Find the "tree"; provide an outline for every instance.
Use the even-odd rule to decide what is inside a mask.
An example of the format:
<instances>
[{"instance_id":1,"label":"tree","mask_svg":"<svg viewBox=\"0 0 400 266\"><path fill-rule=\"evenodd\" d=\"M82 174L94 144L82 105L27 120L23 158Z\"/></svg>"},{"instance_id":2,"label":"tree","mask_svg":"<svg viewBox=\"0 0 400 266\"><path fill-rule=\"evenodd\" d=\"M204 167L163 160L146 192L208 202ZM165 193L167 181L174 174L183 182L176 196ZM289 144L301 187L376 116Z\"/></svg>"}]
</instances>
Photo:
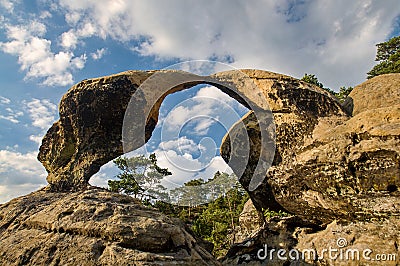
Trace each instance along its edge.
<instances>
[{"instance_id":1,"label":"tree","mask_svg":"<svg viewBox=\"0 0 400 266\"><path fill-rule=\"evenodd\" d=\"M218 257L224 255L233 243L233 239L228 237L227 236L234 231L235 227L239 225L239 217L244 205L249 198L248 194L236 180L236 184L228 191L213 201L207 204L197 218L192 222L192 230L200 237L214 244L213 254ZM222 175L230 176L223 172Z\"/></svg>"},{"instance_id":2,"label":"tree","mask_svg":"<svg viewBox=\"0 0 400 266\"><path fill-rule=\"evenodd\" d=\"M168 203L157 201L152 205L163 213L173 217L178 217L191 227L191 228L196 235L214 244L213 254L217 256L225 255L230 246L234 240L234 229L239 225L239 217L244 205L249 198L248 194L242 187L234 174L222 173L218 171L214 176L206 181L202 179L194 179L171 191L171 199L182 206L178 206ZM200 205L200 203L209 201L210 202Z\"/></svg>"},{"instance_id":3,"label":"tree","mask_svg":"<svg viewBox=\"0 0 400 266\"><path fill-rule=\"evenodd\" d=\"M309 74L305 73L305 74L302 78L301 80L311 84L313 84L321 88L324 88L323 84L319 82L318 78L313 74Z\"/></svg>"},{"instance_id":4,"label":"tree","mask_svg":"<svg viewBox=\"0 0 400 266\"><path fill-rule=\"evenodd\" d=\"M169 195L165 192L166 188L161 185L161 181L164 177L173 174L166 168L162 168L157 165L157 160L154 153L147 158L143 155L130 158L122 157L117 158L112 162L122 171L116 176L119 180L108 180L108 184L111 191L132 195L137 199L140 195L140 199L148 198L157 198L162 200Z\"/></svg>"},{"instance_id":5,"label":"tree","mask_svg":"<svg viewBox=\"0 0 400 266\"><path fill-rule=\"evenodd\" d=\"M340 87L339 91L338 93L334 91L329 88L325 88L324 86L318 79L314 74L309 74L305 73L301 80L311 84L313 84L325 90L335 96L342 104L346 98L350 93L353 89L353 87L343 87L345 86Z\"/></svg>"},{"instance_id":6,"label":"tree","mask_svg":"<svg viewBox=\"0 0 400 266\"><path fill-rule=\"evenodd\" d=\"M393 73L400 73L400 36L396 36L385 42L377 44L377 52L375 61L380 62L372 68L367 74L367 78L369 79L376 76L384 74Z\"/></svg>"},{"instance_id":7,"label":"tree","mask_svg":"<svg viewBox=\"0 0 400 266\"><path fill-rule=\"evenodd\" d=\"M353 87L346 87L342 86L342 88L341 86L338 93L335 92L334 94L342 104L344 102L347 97L353 89Z\"/></svg>"},{"instance_id":8,"label":"tree","mask_svg":"<svg viewBox=\"0 0 400 266\"><path fill-rule=\"evenodd\" d=\"M191 214L192 208L205 203L207 200L206 196L207 192L202 185L206 184L203 179L199 178L200 179L194 179L187 182L182 186L171 190L171 196L175 198L176 203L182 206L188 206L188 219L191 220Z\"/></svg>"}]
</instances>

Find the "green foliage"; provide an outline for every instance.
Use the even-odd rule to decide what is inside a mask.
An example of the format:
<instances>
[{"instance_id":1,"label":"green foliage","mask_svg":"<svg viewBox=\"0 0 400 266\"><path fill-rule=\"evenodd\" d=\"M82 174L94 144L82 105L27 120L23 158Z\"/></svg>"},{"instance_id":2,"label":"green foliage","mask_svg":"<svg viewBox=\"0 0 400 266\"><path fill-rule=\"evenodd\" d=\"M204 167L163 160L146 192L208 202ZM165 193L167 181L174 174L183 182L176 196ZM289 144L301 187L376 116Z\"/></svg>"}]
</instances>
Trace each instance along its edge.
<instances>
[{"instance_id":1,"label":"green foliage","mask_svg":"<svg viewBox=\"0 0 400 266\"><path fill-rule=\"evenodd\" d=\"M324 88L323 84L319 82L318 78L313 74L309 74L305 73L305 74L302 78L301 80L311 84L313 84L321 88Z\"/></svg>"},{"instance_id":2,"label":"green foliage","mask_svg":"<svg viewBox=\"0 0 400 266\"><path fill-rule=\"evenodd\" d=\"M214 201L207 204L204 210L200 214L197 219L193 220L192 229L196 234L204 239L213 243L214 247L213 253L216 257L224 255L229 248L231 244L227 237L234 229L238 224L239 217L244 205L249 198L247 193L244 190L238 182L235 187L225 194Z\"/></svg>"},{"instance_id":3,"label":"green foliage","mask_svg":"<svg viewBox=\"0 0 400 266\"><path fill-rule=\"evenodd\" d=\"M213 199L213 195L215 200L203 205L194 205L180 206L158 201L152 206L155 207L163 213L173 217L178 217L192 228L193 232L199 237L213 243L214 247L213 252L215 256L221 256L225 254L232 243L230 241L227 236L231 233L238 224L239 216L243 209L244 205L249 198L248 194L237 181L237 177L226 173L217 172L214 177L206 181L202 179L195 179L186 183L181 187L175 190L183 193L187 193L187 195L180 194L181 200L198 197L200 196L193 195L193 191L187 189L193 189L197 188L201 185L201 190L205 192L202 194ZM221 184L227 184L225 189ZM220 192L222 196L216 197ZM234 185L231 184L234 177Z\"/></svg>"},{"instance_id":4,"label":"green foliage","mask_svg":"<svg viewBox=\"0 0 400 266\"><path fill-rule=\"evenodd\" d=\"M377 52L375 61L380 62L372 68L367 74L367 78L369 79L375 76L391 73L400 73L400 36L392 38L386 42L381 43L377 44Z\"/></svg>"},{"instance_id":5,"label":"green foliage","mask_svg":"<svg viewBox=\"0 0 400 266\"><path fill-rule=\"evenodd\" d=\"M342 104L344 102L347 97L351 92L353 89L353 87L346 87L342 86L341 88L340 86L340 89L338 93L334 92L334 94Z\"/></svg>"},{"instance_id":6,"label":"green foliage","mask_svg":"<svg viewBox=\"0 0 400 266\"><path fill-rule=\"evenodd\" d=\"M163 213L172 217L178 217L192 228L193 232L198 236L214 244L214 248L213 252L215 256L221 256L225 254L232 243L227 237L238 225L238 220L244 205L249 198L248 195L238 182L236 176L218 172L213 177L206 181L202 179L194 179L171 191L171 199L178 198L177 203L182 204L187 206L178 206L165 202L164 192L165 188L160 189L160 182L163 177L171 174L167 169L158 167L156 158L153 154L148 158L141 156L130 158L121 157L114 160L115 165L122 171L117 176L118 180L108 180L110 190L140 198L144 205L154 207ZM151 191L154 196L154 191L149 189L158 189L157 199L149 197L147 193ZM213 199L215 200L205 204L200 204Z\"/></svg>"},{"instance_id":7,"label":"green foliage","mask_svg":"<svg viewBox=\"0 0 400 266\"><path fill-rule=\"evenodd\" d=\"M119 180L109 180L108 184L111 191L122 193L133 196L136 198L145 199L153 198L152 195L156 195L158 199L164 199L169 195L165 192L166 188L161 185L161 181L163 177L173 174L165 168L160 168L157 164L157 160L155 154L151 154L148 159L143 155L131 158L121 157L117 158L112 162L122 171L116 176Z\"/></svg>"},{"instance_id":8,"label":"green foliage","mask_svg":"<svg viewBox=\"0 0 400 266\"><path fill-rule=\"evenodd\" d=\"M262 209L262 212L264 220L267 221L271 219L273 217L286 217L291 215L283 211L279 210L279 212L268 210L270 209Z\"/></svg>"},{"instance_id":9,"label":"green foliage","mask_svg":"<svg viewBox=\"0 0 400 266\"><path fill-rule=\"evenodd\" d=\"M338 93L334 91L329 88L325 88L324 86L318 79L314 74L309 74L305 73L301 80L311 84L313 84L325 90L334 96L342 103L344 102L344 101L353 89L353 87L343 87L345 86L340 87L340 89Z\"/></svg>"}]
</instances>

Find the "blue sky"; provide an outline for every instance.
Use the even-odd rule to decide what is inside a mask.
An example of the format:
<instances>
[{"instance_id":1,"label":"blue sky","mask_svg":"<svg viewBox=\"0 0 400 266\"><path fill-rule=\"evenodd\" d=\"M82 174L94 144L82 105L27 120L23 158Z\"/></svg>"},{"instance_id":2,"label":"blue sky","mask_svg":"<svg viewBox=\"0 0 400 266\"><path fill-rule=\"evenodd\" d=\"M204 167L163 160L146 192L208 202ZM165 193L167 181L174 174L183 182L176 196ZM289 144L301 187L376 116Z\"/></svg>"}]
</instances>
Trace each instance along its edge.
<instances>
[{"instance_id":1,"label":"blue sky","mask_svg":"<svg viewBox=\"0 0 400 266\"><path fill-rule=\"evenodd\" d=\"M374 65L375 44L384 41L400 32L400 7L397 0L317 1L274 0L268 1L192 1L58 0L0 0L0 203L27 193L46 184L45 179L46 173L36 158L40 140L52 123L58 119L57 106L61 97L71 85L84 79L106 75L132 69L160 69L182 61L197 59L213 60L228 63L237 68L258 68L300 77L307 73L314 73L325 86L337 91L340 86L354 86L364 81L368 70ZM246 110L238 104L211 87L195 87L168 98L163 106L161 120L148 149L160 153L160 164L173 168L165 154L177 161L186 160L184 164L197 169L204 169L200 177L206 177L216 170L226 168L216 150L225 129L216 121L227 116L227 111L219 103L212 100L218 99L233 108L229 112L232 122L237 115L243 115ZM175 126L173 121L186 121L197 110L203 110L204 116L185 124L178 135L161 140L165 145L159 146L161 129L171 129ZM112 174L111 166L107 165L91 182L100 185ZM176 180L183 180L186 174L176 170ZM211 155L215 157L210 166L206 162ZM175 118L168 122L168 117ZM210 96L211 100L203 97Z\"/></svg>"}]
</instances>

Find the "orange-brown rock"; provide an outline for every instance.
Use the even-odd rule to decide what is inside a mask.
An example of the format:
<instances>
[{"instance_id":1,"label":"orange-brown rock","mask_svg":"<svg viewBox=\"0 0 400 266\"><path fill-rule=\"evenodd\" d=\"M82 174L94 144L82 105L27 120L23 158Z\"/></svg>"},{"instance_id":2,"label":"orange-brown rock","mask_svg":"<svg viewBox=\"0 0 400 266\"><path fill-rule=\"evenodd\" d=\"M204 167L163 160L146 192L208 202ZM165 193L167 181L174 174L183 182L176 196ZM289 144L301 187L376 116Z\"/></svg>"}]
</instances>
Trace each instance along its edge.
<instances>
[{"instance_id":1,"label":"orange-brown rock","mask_svg":"<svg viewBox=\"0 0 400 266\"><path fill-rule=\"evenodd\" d=\"M400 186L400 106L399 87L400 73L376 77L356 87L345 103L353 102L353 116L349 117L339 112L328 112L335 109L320 99L312 98L318 108L312 108L299 100L299 96L293 95L292 100L298 106L283 112L273 112L277 131L275 160L273 166L269 169L264 184L253 192L259 195L254 203L256 207L269 207L269 199L273 198L287 211L318 223L328 223L336 219L351 221L386 217L400 214L400 203L398 187ZM258 132L254 128L254 118L250 114L241 120L247 125L251 140L257 139ZM222 144L221 154L229 154L227 142ZM252 147L253 154L259 151L255 143ZM244 179L252 174L246 171Z\"/></svg>"},{"instance_id":2,"label":"orange-brown rock","mask_svg":"<svg viewBox=\"0 0 400 266\"><path fill-rule=\"evenodd\" d=\"M178 219L168 217L154 210L140 204L132 197L119 194L96 188L89 188L83 191L64 193L41 190L13 200L0 206L0 265L197 265L220 265L205 249L201 247L193 236L187 232L183 223Z\"/></svg>"}]
</instances>

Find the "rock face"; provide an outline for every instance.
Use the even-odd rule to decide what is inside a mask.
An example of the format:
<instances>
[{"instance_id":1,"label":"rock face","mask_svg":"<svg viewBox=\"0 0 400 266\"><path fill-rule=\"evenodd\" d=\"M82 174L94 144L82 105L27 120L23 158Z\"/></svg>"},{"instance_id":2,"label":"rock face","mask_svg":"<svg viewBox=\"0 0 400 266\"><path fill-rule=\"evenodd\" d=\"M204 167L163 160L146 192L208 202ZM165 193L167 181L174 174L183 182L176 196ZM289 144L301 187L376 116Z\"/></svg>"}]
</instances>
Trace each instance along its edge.
<instances>
[{"instance_id":1,"label":"rock face","mask_svg":"<svg viewBox=\"0 0 400 266\"><path fill-rule=\"evenodd\" d=\"M123 153L121 142L121 133L124 115L130 98L140 84L151 75L151 72L134 71L102 78L83 81L72 87L63 97L59 106L60 119L49 129L43 140L38 157L48 172L47 180L54 190L58 190L85 187L90 177L99 170L102 165Z\"/></svg>"},{"instance_id":2,"label":"rock face","mask_svg":"<svg viewBox=\"0 0 400 266\"><path fill-rule=\"evenodd\" d=\"M174 92L188 88L201 83L212 84L253 110L257 110L257 119L255 114L249 116L255 129L250 133L269 131L270 136L276 133L269 106L274 114L275 120L288 125L283 129L300 138L310 130L309 124L317 123L318 117L335 114L345 116L339 104L327 93L319 88L284 75L258 70L244 70L217 73L209 77L200 77L175 71L130 71L111 76L83 81L72 87L63 97L60 104L60 119L49 130L43 140L38 157L48 172L47 180L53 192L78 189L87 185L91 176L99 170L101 166L124 153L122 139L124 116L131 115L133 119L140 117L146 118L132 123L133 127L142 127L145 131L142 138L140 133L131 134L129 151L141 146L149 139L158 119L158 110L165 96ZM263 179L269 162L273 160L274 153L278 152L277 159L290 154L292 137L286 140L286 154L282 145L275 152L275 143L271 140L266 150L264 141L260 141L260 137L250 135L251 149L258 151L245 154L243 161L241 157L246 148L239 137L225 141L230 144L225 146L222 153L228 161L232 154L237 159L230 162L238 176L243 176L241 182L248 191L253 176ZM276 210L283 209L270 192L265 194L265 190L271 190L268 183L264 183L262 194L257 190L250 194L258 209L265 207ZM147 81L160 74L164 74L162 82L155 82L155 86L138 94L138 87L142 88ZM127 107L133 93L140 98L132 108ZM241 147L225 153L228 146ZM295 119L299 121L289 125L286 121ZM174 85L177 73L179 85ZM244 160L249 160L247 165L242 166Z\"/></svg>"},{"instance_id":3,"label":"rock face","mask_svg":"<svg viewBox=\"0 0 400 266\"><path fill-rule=\"evenodd\" d=\"M357 89L352 91L349 98L347 98L343 105L348 111L348 112L354 116L362 112L379 108L384 108L392 106L400 105L400 74L386 74L384 75L377 76L357 86Z\"/></svg>"},{"instance_id":4,"label":"rock face","mask_svg":"<svg viewBox=\"0 0 400 266\"><path fill-rule=\"evenodd\" d=\"M336 219L351 221L385 217L392 215L399 215L400 203L398 187L400 182L400 107L399 87L400 74L392 74L374 78L356 87L350 95L345 105L352 117L347 116L342 110L318 94L312 94L307 90L302 90L297 87L272 86L268 87L257 81L259 86L266 89L269 100L276 99L267 91L276 91L278 103L284 94L292 101L283 108L276 108L271 104L277 130L276 149L274 164L269 170L264 183L254 192L260 196L252 197L256 208L270 208L270 198L274 198L284 209L314 223L329 223ZM258 132L253 127L255 118L250 114L241 120L247 125L251 139L257 139ZM225 159L230 153L228 141L221 145L221 153ZM258 153L257 145L252 145L252 153ZM377 105L374 99L380 96ZM390 99L386 103L383 99ZM308 105L308 101L315 103Z\"/></svg>"},{"instance_id":5,"label":"rock face","mask_svg":"<svg viewBox=\"0 0 400 266\"><path fill-rule=\"evenodd\" d=\"M131 197L109 192L103 189L90 188L84 191L69 193L54 193L43 190L38 191L26 196L15 199L6 204L0 206L0 265L7 265L220 265L217 261L205 250L197 244L196 239L186 231L182 222L178 219L170 218L154 210L140 205Z\"/></svg>"},{"instance_id":6,"label":"rock face","mask_svg":"<svg viewBox=\"0 0 400 266\"><path fill-rule=\"evenodd\" d=\"M240 243L233 244L222 264L227 265L252 265L256 266L267 265L275 266L280 265L348 265L352 266L363 265L397 265L400 254L398 245L400 237L400 219L392 217L386 220L370 222L362 222L346 224L339 224L335 221L327 225L325 229L319 228L312 224L307 224L299 216L291 216L282 218L272 217L264 226L260 227L258 233ZM277 257L280 251L281 258ZM329 249L333 250L330 254Z\"/></svg>"},{"instance_id":7,"label":"rock face","mask_svg":"<svg viewBox=\"0 0 400 266\"><path fill-rule=\"evenodd\" d=\"M399 246L400 234L400 219L394 216L390 218L365 222L355 222L344 224L335 220L325 227L320 227L308 222L296 215L285 217L274 217L265 219L264 223L260 225L260 218L250 200L240 216L245 218L240 221L239 236L231 247L223 261L224 265L300 265L393 265L397 265L400 254ZM279 259L278 250L283 250L280 256L287 259ZM330 248L332 252L328 253Z\"/></svg>"}]
</instances>

